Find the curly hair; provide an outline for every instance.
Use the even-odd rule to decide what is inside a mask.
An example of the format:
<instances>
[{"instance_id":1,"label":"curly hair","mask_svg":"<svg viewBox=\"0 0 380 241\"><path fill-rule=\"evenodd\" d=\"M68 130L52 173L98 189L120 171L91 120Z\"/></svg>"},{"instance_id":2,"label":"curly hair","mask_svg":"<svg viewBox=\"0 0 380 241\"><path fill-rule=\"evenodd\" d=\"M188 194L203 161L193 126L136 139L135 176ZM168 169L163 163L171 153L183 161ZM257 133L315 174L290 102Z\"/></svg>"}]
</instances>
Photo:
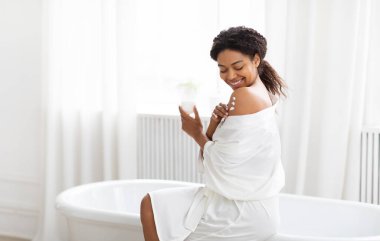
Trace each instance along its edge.
<instances>
[{"instance_id":1,"label":"curly hair","mask_svg":"<svg viewBox=\"0 0 380 241\"><path fill-rule=\"evenodd\" d=\"M253 29L243 26L236 27L232 27L226 30L221 31L213 40L213 44L210 53L211 58L216 61L219 53L226 49L235 50L249 56L251 60L252 60L256 53L260 58L260 63L258 67L258 72L261 79L266 87L272 94L277 95L275 94L286 96L283 90L287 87L285 83L275 70L272 67L264 58L266 54L267 48L267 42L265 38L260 33Z\"/></svg>"}]
</instances>

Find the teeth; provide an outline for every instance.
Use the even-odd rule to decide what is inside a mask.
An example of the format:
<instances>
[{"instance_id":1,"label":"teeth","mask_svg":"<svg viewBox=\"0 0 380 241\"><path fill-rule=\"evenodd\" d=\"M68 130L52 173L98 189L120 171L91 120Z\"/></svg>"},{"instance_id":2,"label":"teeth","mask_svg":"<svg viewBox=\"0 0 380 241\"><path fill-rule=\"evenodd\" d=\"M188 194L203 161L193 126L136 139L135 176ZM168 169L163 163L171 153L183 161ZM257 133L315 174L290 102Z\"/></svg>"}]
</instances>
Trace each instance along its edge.
<instances>
[{"instance_id":1,"label":"teeth","mask_svg":"<svg viewBox=\"0 0 380 241\"><path fill-rule=\"evenodd\" d=\"M242 79L239 80L235 82L231 82L232 85L235 85L242 81Z\"/></svg>"}]
</instances>

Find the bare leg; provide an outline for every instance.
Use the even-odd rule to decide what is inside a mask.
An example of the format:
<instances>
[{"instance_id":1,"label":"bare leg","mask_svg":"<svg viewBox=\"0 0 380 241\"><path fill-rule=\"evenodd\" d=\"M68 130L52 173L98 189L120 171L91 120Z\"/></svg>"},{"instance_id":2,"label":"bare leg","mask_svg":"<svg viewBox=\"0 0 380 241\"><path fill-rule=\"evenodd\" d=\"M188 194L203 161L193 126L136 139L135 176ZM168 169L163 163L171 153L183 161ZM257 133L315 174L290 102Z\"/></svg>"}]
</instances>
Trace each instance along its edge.
<instances>
[{"instance_id":1,"label":"bare leg","mask_svg":"<svg viewBox=\"0 0 380 241\"><path fill-rule=\"evenodd\" d=\"M140 212L140 217L143 228L143 230L145 241L159 241L159 239L157 233L155 224L153 211L151 201L149 194L148 194L142 199L141 203Z\"/></svg>"}]
</instances>

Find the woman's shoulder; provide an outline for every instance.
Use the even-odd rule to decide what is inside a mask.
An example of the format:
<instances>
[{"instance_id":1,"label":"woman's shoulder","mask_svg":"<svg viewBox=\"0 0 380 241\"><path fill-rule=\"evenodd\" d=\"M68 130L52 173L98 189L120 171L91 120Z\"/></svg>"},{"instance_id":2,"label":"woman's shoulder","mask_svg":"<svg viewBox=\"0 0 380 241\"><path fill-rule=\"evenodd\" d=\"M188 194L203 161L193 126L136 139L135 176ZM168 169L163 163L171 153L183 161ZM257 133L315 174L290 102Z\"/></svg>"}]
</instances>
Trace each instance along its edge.
<instances>
[{"instance_id":1,"label":"woman's shoulder","mask_svg":"<svg viewBox=\"0 0 380 241\"><path fill-rule=\"evenodd\" d=\"M271 103L268 103L268 94L255 90L249 87L242 87L233 91L230 98L228 105L230 110L229 113L230 116L239 115L252 114L258 112L271 106Z\"/></svg>"}]
</instances>

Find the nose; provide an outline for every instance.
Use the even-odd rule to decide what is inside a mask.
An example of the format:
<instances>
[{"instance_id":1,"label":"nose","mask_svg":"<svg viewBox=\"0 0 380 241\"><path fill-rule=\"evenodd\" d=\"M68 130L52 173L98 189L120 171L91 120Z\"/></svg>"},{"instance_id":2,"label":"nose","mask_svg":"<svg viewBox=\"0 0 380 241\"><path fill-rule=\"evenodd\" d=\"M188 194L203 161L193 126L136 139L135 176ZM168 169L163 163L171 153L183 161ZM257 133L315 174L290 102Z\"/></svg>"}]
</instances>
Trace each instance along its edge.
<instances>
[{"instance_id":1,"label":"nose","mask_svg":"<svg viewBox=\"0 0 380 241\"><path fill-rule=\"evenodd\" d=\"M233 81L236 76L236 74L234 70L233 69L229 69L227 73L227 80L231 81L232 79Z\"/></svg>"}]
</instances>

